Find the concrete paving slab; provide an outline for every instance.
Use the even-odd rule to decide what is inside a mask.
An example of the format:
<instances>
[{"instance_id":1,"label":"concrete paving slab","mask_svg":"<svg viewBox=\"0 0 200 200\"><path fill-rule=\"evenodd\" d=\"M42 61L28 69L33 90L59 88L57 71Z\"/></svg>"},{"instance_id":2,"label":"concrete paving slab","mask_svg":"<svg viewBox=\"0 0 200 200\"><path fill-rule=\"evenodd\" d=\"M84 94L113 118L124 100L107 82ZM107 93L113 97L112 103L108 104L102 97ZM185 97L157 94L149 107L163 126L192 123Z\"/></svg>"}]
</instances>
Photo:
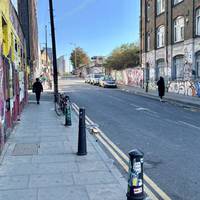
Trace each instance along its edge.
<instances>
[{"instance_id":1,"label":"concrete paving slab","mask_svg":"<svg viewBox=\"0 0 200 200\"><path fill-rule=\"evenodd\" d=\"M86 189L83 187L59 187L50 189L49 188L45 189L39 189L38 200L89 200L89 198Z\"/></svg>"},{"instance_id":2,"label":"concrete paving slab","mask_svg":"<svg viewBox=\"0 0 200 200\"><path fill-rule=\"evenodd\" d=\"M43 175L31 175L30 180L29 187L32 188L52 187L63 186L67 186L72 185L74 184L72 175L70 174L65 175L63 174L55 174L53 175L47 174Z\"/></svg>"},{"instance_id":3,"label":"concrete paving slab","mask_svg":"<svg viewBox=\"0 0 200 200\"><path fill-rule=\"evenodd\" d=\"M94 162L88 161L83 161L83 160L80 162L78 162L78 165L80 172L85 172L90 171L88 172L95 171L104 171L108 170L108 169L104 163L103 161L92 161Z\"/></svg>"},{"instance_id":4,"label":"concrete paving slab","mask_svg":"<svg viewBox=\"0 0 200 200\"><path fill-rule=\"evenodd\" d=\"M14 163L18 164L25 163L31 163L32 161L32 156L6 156L2 163L2 165L8 164L12 164Z\"/></svg>"},{"instance_id":5,"label":"concrete paving slab","mask_svg":"<svg viewBox=\"0 0 200 200\"><path fill-rule=\"evenodd\" d=\"M16 164L18 163L14 163L10 164L7 164L0 166L0 176L9 176L24 175L28 175L33 174L36 170L37 172L37 164L30 163Z\"/></svg>"},{"instance_id":6,"label":"concrete paving slab","mask_svg":"<svg viewBox=\"0 0 200 200\"><path fill-rule=\"evenodd\" d=\"M43 155L33 156L32 158L32 162L35 163L60 163L65 162L63 163L71 162L75 162L77 156L73 154L63 154L59 155L59 154L57 155Z\"/></svg>"},{"instance_id":7,"label":"concrete paving slab","mask_svg":"<svg viewBox=\"0 0 200 200\"><path fill-rule=\"evenodd\" d=\"M98 184L104 184L115 183L116 181L116 180L111 173L107 171L106 172L102 172L102 171L100 172L85 172L73 174L74 180L76 185L81 185Z\"/></svg>"},{"instance_id":8,"label":"concrete paving slab","mask_svg":"<svg viewBox=\"0 0 200 200\"><path fill-rule=\"evenodd\" d=\"M90 199L91 200L117 200L115 199L123 200L127 200L126 194L118 184L107 184L105 185L92 185L86 186Z\"/></svg>"},{"instance_id":9,"label":"concrete paving slab","mask_svg":"<svg viewBox=\"0 0 200 200\"><path fill-rule=\"evenodd\" d=\"M4 176L6 177L0 176L0 190L5 190L16 189L24 189L28 187L28 185L29 177L27 176ZM1 194L1 191L0 192Z\"/></svg>"},{"instance_id":10,"label":"concrete paving slab","mask_svg":"<svg viewBox=\"0 0 200 200\"><path fill-rule=\"evenodd\" d=\"M23 190L12 190L0 191L0 200L37 200L37 190L25 189Z\"/></svg>"},{"instance_id":11,"label":"concrete paving slab","mask_svg":"<svg viewBox=\"0 0 200 200\"><path fill-rule=\"evenodd\" d=\"M56 174L63 173L63 174L65 173L78 172L78 167L76 163L74 162L69 162L71 163L65 162L67 163L53 163L39 164L37 170L35 170L34 174Z\"/></svg>"}]
</instances>

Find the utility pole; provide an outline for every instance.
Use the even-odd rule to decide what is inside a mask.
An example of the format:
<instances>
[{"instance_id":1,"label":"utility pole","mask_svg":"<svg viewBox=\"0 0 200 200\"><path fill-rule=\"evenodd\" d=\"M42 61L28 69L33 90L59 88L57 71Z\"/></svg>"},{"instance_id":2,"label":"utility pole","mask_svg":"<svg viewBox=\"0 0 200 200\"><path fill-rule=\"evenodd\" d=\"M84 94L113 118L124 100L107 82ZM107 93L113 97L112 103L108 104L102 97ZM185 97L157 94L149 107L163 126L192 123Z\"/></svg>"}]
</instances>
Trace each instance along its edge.
<instances>
[{"instance_id":1,"label":"utility pole","mask_svg":"<svg viewBox=\"0 0 200 200\"><path fill-rule=\"evenodd\" d=\"M53 58L53 70L54 86L54 96L55 102L57 102L58 88L58 80L57 63L56 49L55 32L54 21L53 8L53 4L52 0L49 0L50 17L51 27L52 42Z\"/></svg>"},{"instance_id":2,"label":"utility pole","mask_svg":"<svg viewBox=\"0 0 200 200\"><path fill-rule=\"evenodd\" d=\"M47 49L48 51L47 46L47 24L45 27L45 38L46 42L45 40L46 52L46 67L48 67L48 53Z\"/></svg>"}]
</instances>

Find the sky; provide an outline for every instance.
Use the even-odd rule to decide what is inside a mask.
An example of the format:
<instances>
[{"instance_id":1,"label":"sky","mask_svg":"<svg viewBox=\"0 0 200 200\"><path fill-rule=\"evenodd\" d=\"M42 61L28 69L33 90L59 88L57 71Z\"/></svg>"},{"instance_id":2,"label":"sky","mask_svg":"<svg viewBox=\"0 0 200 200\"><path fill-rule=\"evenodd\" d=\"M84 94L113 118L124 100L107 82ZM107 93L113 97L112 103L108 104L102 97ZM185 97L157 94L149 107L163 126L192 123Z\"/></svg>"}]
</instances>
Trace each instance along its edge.
<instances>
[{"instance_id":1,"label":"sky","mask_svg":"<svg viewBox=\"0 0 200 200\"><path fill-rule=\"evenodd\" d=\"M67 58L75 47L69 43L73 43L77 46L83 48L84 50L90 57L95 56L108 56L114 48L119 47L121 44L133 42L138 42L139 40L139 0L54 0L54 10L56 33L57 56L65 55ZM48 25L48 43L50 47L51 45L50 24L48 0L38 0L38 26L40 46L43 47L45 40L45 25Z\"/></svg>"}]
</instances>

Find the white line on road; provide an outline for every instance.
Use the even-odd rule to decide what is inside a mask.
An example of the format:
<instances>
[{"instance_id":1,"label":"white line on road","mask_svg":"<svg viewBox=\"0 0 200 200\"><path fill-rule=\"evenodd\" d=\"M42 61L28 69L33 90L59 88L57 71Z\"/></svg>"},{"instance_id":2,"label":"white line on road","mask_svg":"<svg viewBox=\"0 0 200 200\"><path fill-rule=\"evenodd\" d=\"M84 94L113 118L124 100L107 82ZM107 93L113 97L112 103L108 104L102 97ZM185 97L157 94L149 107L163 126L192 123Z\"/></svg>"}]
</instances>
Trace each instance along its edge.
<instances>
[{"instance_id":1,"label":"white line on road","mask_svg":"<svg viewBox=\"0 0 200 200\"><path fill-rule=\"evenodd\" d=\"M193 128L200 130L200 127L194 125L183 121L177 121L180 123Z\"/></svg>"}]
</instances>

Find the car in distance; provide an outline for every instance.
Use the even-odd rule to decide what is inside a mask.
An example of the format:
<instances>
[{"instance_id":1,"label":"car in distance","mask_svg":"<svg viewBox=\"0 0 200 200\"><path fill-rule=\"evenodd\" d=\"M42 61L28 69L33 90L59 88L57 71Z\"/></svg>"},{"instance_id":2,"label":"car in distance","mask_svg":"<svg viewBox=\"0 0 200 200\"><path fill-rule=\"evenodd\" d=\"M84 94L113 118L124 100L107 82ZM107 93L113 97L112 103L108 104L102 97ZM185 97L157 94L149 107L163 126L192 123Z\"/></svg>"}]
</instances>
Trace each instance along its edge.
<instances>
[{"instance_id":1,"label":"car in distance","mask_svg":"<svg viewBox=\"0 0 200 200\"><path fill-rule=\"evenodd\" d=\"M104 76L103 74L92 74L91 78L90 83L94 85L99 85L99 82L100 78Z\"/></svg>"},{"instance_id":2,"label":"car in distance","mask_svg":"<svg viewBox=\"0 0 200 200\"><path fill-rule=\"evenodd\" d=\"M85 79L85 83L90 83L91 76L92 75L88 74Z\"/></svg>"},{"instance_id":3,"label":"car in distance","mask_svg":"<svg viewBox=\"0 0 200 200\"><path fill-rule=\"evenodd\" d=\"M100 78L99 82L99 86L106 88L104 87L110 87L117 88L116 81L110 76L104 76Z\"/></svg>"}]
</instances>

